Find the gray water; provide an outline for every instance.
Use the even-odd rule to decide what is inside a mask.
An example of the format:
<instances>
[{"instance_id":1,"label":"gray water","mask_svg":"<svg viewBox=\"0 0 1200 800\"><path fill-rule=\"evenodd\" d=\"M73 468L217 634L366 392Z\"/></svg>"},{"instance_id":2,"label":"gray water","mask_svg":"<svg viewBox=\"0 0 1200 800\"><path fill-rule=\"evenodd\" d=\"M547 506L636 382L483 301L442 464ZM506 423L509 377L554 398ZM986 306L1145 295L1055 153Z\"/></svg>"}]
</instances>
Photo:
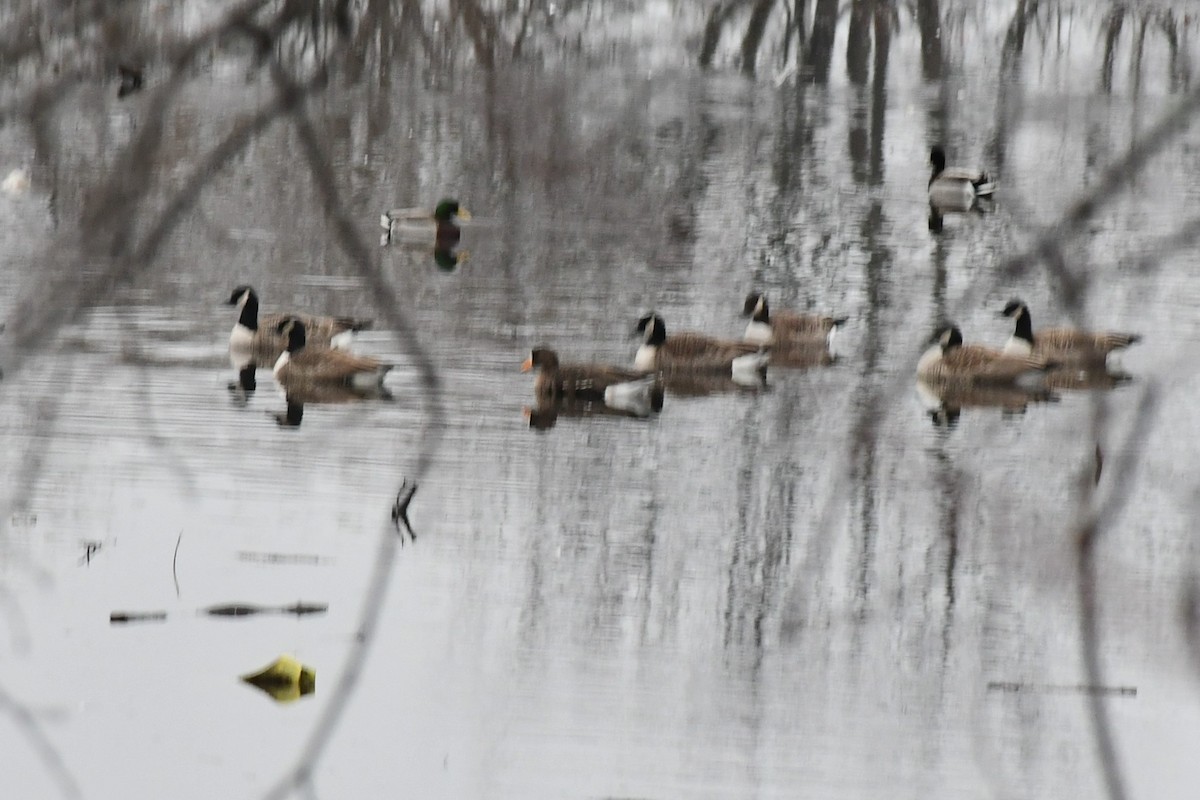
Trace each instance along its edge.
<instances>
[{"instance_id":1,"label":"gray water","mask_svg":"<svg viewBox=\"0 0 1200 800\"><path fill-rule=\"evenodd\" d=\"M1098 798L1110 790L1096 726L1109 730L1127 797L1194 797L1200 651L1194 636L1196 463L1200 282L1191 257L1200 132L1186 125L1075 229L1053 229L1141 136L1189 95L1196 23L1170 4L1130 12L1104 69L1109 7L1084 3L1030 13L1021 49L1005 44L1025 3L942 3L941 72L930 77L916 18L900 9L885 63L856 58L860 3L838 19L828 80L784 72L780 19L772 16L754 80L737 70L743 15L734 18L709 71L696 65L702 12L667 2L564 9L554 25L536 14L524 56L485 67L447 7L422 4L434 44L339 73L306 104L357 230L391 293L380 295L343 248L308 169L296 126L280 118L213 176L155 254L92 294L62 325L28 326L108 262L81 222L95 187L141 129L164 64L151 61L145 92L117 101L114 80L86 79L55 107L52 149L19 119L0 129L0 168L30 167L30 191L0 198L0 312L9 323L0 391L6 504L0 543L0 756L8 797L260 797L293 767L350 655L392 500L403 478L420 480L409 514L418 538L400 547L362 677L313 779L319 797ZM568 360L632 361L636 318L653 307L675 328L739 337L741 300L750 289L767 290L774 306L848 315L832 367L770 371L766 391L673 396L649 419L561 416L550 430L530 429L531 379L517 369L534 344L551 344ZM964 408L954 425L934 425L914 387L915 363L936 323L953 318L971 341L1001 345L1011 328L997 313L1013 295L1029 302L1036 325L1069 322L1145 335L1119 362L1134 380L1105 393L1062 391L1055 403ZM285 401L264 369L252 394L230 391L228 291L252 283L268 310L294 308L378 318L355 348L393 362L392 401L306 406L299 428L276 425ZM274 96L270 78L234 46L215 50L169 105L146 205L159 210L228 130ZM440 271L425 246L377 245L382 209L429 204L449 194L471 209L457 270ZM986 163L1002 186L990 214L949 215L934 234L925 198L928 146L942 140L957 161ZM1111 497L1092 549L1100 686L1084 665L1078 529L1099 447L1104 459L1096 499ZM236 679L287 652L317 669L316 694L279 706ZM213 618L198 611L218 603L285 604L327 602L326 615ZM414 354L387 322L390 307L410 321L440 381L438 424ZM1077 307L1047 258L1012 263L1048 230L1082 289ZM110 611L167 611L161 624L109 625ZM40 334L15 349L12 331ZM18 93L45 76L17 76Z\"/></svg>"}]
</instances>

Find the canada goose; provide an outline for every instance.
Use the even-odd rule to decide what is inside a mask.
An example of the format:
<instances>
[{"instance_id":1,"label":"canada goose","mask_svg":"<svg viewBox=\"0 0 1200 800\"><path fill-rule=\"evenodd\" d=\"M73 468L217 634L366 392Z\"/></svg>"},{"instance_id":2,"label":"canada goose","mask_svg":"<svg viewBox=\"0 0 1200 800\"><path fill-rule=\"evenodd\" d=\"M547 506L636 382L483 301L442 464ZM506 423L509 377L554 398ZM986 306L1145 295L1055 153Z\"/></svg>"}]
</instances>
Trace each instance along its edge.
<instances>
[{"instance_id":1,"label":"canada goose","mask_svg":"<svg viewBox=\"0 0 1200 800\"><path fill-rule=\"evenodd\" d=\"M447 198L440 201L432 212L422 208L399 208L388 211L381 215L380 223L385 232L381 240L382 245L388 244L394 235L405 234L410 237L419 235L425 240L431 232L435 248L439 250L450 250L459 241L461 233L455 220L471 220L471 214L455 199Z\"/></svg>"},{"instance_id":2,"label":"canada goose","mask_svg":"<svg viewBox=\"0 0 1200 800\"><path fill-rule=\"evenodd\" d=\"M282 323L294 318L303 321L308 344L315 345L343 346L354 332L370 328L373 320L347 317L314 316L291 313L274 313L259 315L259 300L254 290L249 285L239 285L233 291L225 304L239 306L239 315L230 335L230 347L232 351L254 351L264 362L271 363L285 350L287 338L281 334Z\"/></svg>"},{"instance_id":3,"label":"canada goose","mask_svg":"<svg viewBox=\"0 0 1200 800\"><path fill-rule=\"evenodd\" d=\"M654 403L653 396L657 396L657 406L661 408L663 386L654 376L649 376L644 372L597 364L562 364L554 350L543 346L534 348L521 367L523 372L538 370L534 385L534 393L539 399L601 402L616 407L637 402L641 396L648 405Z\"/></svg>"},{"instance_id":4,"label":"canada goose","mask_svg":"<svg viewBox=\"0 0 1200 800\"><path fill-rule=\"evenodd\" d=\"M973 206L976 198L992 196L996 185L988 174L977 169L946 166L946 156L942 147L935 145L931 150L932 173L928 185L929 200L932 205L947 210L968 210Z\"/></svg>"},{"instance_id":5,"label":"canada goose","mask_svg":"<svg viewBox=\"0 0 1200 800\"><path fill-rule=\"evenodd\" d=\"M784 346L822 343L831 348L837 329L847 321L848 317L837 317L781 311L770 312L767 300L764 294L756 292L748 295L745 301L742 314L751 317L744 335L746 341L764 345L777 345Z\"/></svg>"},{"instance_id":6,"label":"canada goose","mask_svg":"<svg viewBox=\"0 0 1200 800\"><path fill-rule=\"evenodd\" d=\"M1057 361L1064 366L1103 368L1109 353L1126 347L1140 340L1140 334L1113 332L1089 332L1066 328L1039 329L1036 333L1032 330L1031 316L1027 305L1019 299L1014 299L1006 304L1000 316L1015 319L1015 330L1003 349L1005 353L1016 355L1036 355Z\"/></svg>"},{"instance_id":7,"label":"canada goose","mask_svg":"<svg viewBox=\"0 0 1200 800\"><path fill-rule=\"evenodd\" d=\"M969 384L1019 384L1032 378L1039 378L1041 373L1055 365L1043 358L1035 356L1007 355L1000 351L976 345L963 346L961 333L957 327L949 325L939 329L931 341L931 345L918 361L917 376L928 382L939 382Z\"/></svg>"},{"instance_id":8,"label":"canada goose","mask_svg":"<svg viewBox=\"0 0 1200 800\"><path fill-rule=\"evenodd\" d=\"M692 332L677 333L668 338L665 323L658 314L652 312L639 320L634 334L644 336L635 356L634 368L643 371L687 371L730 372L732 377L765 374L769 357L763 346L749 342L723 340Z\"/></svg>"},{"instance_id":9,"label":"canada goose","mask_svg":"<svg viewBox=\"0 0 1200 800\"><path fill-rule=\"evenodd\" d=\"M287 346L274 365L273 374L289 395L297 396L306 390L317 390L326 386L348 387L360 392L386 394L383 385L384 376L393 366L373 357L361 356L319 345L308 346L306 339L306 326L300 319L293 317L278 323L276 332L287 337Z\"/></svg>"}]
</instances>

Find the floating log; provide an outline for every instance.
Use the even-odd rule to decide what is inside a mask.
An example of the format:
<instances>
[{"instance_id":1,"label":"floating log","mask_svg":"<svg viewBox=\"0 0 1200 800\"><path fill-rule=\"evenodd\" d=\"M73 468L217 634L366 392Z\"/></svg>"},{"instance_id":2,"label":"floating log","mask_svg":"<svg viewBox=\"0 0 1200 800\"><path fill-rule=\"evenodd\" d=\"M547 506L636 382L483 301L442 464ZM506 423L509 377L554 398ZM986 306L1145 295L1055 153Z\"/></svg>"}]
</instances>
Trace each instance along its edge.
<instances>
[{"instance_id":1,"label":"floating log","mask_svg":"<svg viewBox=\"0 0 1200 800\"><path fill-rule=\"evenodd\" d=\"M128 612L114 611L110 613L110 624L117 624L160 621L165 620L167 615L165 611L147 612Z\"/></svg>"},{"instance_id":2,"label":"floating log","mask_svg":"<svg viewBox=\"0 0 1200 800\"><path fill-rule=\"evenodd\" d=\"M329 604L297 602L287 606L266 606L242 603L233 603L216 605L201 609L201 613L211 616L228 617L250 616L264 614L290 614L301 616L326 613ZM121 611L112 611L110 615L110 623L117 624L140 622L163 621L168 616L166 611L135 612Z\"/></svg>"}]
</instances>

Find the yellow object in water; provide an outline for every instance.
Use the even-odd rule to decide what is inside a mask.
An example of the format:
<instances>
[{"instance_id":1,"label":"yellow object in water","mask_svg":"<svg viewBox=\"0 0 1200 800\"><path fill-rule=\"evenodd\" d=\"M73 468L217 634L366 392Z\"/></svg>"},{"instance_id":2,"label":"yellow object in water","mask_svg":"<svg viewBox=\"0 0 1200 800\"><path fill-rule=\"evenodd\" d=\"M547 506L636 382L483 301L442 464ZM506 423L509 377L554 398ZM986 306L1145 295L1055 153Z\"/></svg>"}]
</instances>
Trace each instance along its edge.
<instances>
[{"instance_id":1,"label":"yellow object in water","mask_svg":"<svg viewBox=\"0 0 1200 800\"><path fill-rule=\"evenodd\" d=\"M315 692L315 670L302 664L290 655L283 654L260 672L244 675L240 678L267 693L278 702L291 702L304 695Z\"/></svg>"}]
</instances>

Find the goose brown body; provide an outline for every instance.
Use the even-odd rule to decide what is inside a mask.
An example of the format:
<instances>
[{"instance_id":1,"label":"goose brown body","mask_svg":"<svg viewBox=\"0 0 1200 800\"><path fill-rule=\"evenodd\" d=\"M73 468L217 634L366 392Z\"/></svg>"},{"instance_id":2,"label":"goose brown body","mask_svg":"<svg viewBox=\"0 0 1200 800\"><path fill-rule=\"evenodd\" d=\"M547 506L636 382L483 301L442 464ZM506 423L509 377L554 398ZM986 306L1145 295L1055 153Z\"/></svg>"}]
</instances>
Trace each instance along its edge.
<instances>
[{"instance_id":1,"label":"goose brown body","mask_svg":"<svg viewBox=\"0 0 1200 800\"><path fill-rule=\"evenodd\" d=\"M847 318L815 314L804 314L783 310L770 310L765 294L753 293L746 298L743 308L743 315L752 317L744 337L746 341L762 344L789 346L823 344L827 342L831 333L846 322Z\"/></svg>"},{"instance_id":2,"label":"goose brown body","mask_svg":"<svg viewBox=\"0 0 1200 800\"><path fill-rule=\"evenodd\" d=\"M235 288L226 304L240 306L239 316L230 336L230 349L251 355L258 361L272 364L287 347L287 336L280 332L287 320L296 319L304 325L307 343L311 346L330 346L335 337L371 328L373 320L349 317L321 316L289 312L259 313L259 299L251 287L243 285Z\"/></svg>"},{"instance_id":3,"label":"goose brown body","mask_svg":"<svg viewBox=\"0 0 1200 800\"><path fill-rule=\"evenodd\" d=\"M976 345L963 345L961 334L957 327L948 326L939 330L932 345L922 357L918 365L918 377L930 382L970 384L1000 384L1013 383L1046 370L1052 365L1044 358L1030 355L1010 355L994 349Z\"/></svg>"},{"instance_id":4,"label":"goose brown body","mask_svg":"<svg viewBox=\"0 0 1200 800\"><path fill-rule=\"evenodd\" d=\"M767 357L761 344L721 339L694 332L681 332L667 336L665 324L658 314L650 314L640 319L636 331L645 338L635 357L634 369L649 371L710 371L714 372L733 371L744 363L746 369L766 369ZM762 356L744 361L739 360L755 356Z\"/></svg>"},{"instance_id":5,"label":"goose brown body","mask_svg":"<svg viewBox=\"0 0 1200 800\"><path fill-rule=\"evenodd\" d=\"M1125 348L1140 340L1140 334L1121 332L1091 332L1068 328L1045 328L1034 331L1028 306L1021 300L1013 299L1005 307L1000 315L1014 319L1015 329L1004 349L1007 354L1031 354L1056 361L1065 366L1086 367L1102 367L1111 352Z\"/></svg>"},{"instance_id":6,"label":"goose brown body","mask_svg":"<svg viewBox=\"0 0 1200 800\"><path fill-rule=\"evenodd\" d=\"M279 325L277 330L288 337L287 348L276 362L273 372L276 379L289 392L294 391L298 393L311 387L332 386L350 387L361 390L381 387L384 375L393 367L376 358L353 354L345 351L307 343L305 326L301 320L291 317Z\"/></svg>"},{"instance_id":7,"label":"goose brown body","mask_svg":"<svg viewBox=\"0 0 1200 800\"><path fill-rule=\"evenodd\" d=\"M544 347L537 347L532 350L530 355L522 365L522 371L537 370L534 386L535 395L541 400L548 400L604 402L606 390L617 385L633 383L648 378L645 372L613 366L596 364L562 364L554 350ZM661 399L662 389L660 384L657 388L657 394Z\"/></svg>"}]
</instances>

